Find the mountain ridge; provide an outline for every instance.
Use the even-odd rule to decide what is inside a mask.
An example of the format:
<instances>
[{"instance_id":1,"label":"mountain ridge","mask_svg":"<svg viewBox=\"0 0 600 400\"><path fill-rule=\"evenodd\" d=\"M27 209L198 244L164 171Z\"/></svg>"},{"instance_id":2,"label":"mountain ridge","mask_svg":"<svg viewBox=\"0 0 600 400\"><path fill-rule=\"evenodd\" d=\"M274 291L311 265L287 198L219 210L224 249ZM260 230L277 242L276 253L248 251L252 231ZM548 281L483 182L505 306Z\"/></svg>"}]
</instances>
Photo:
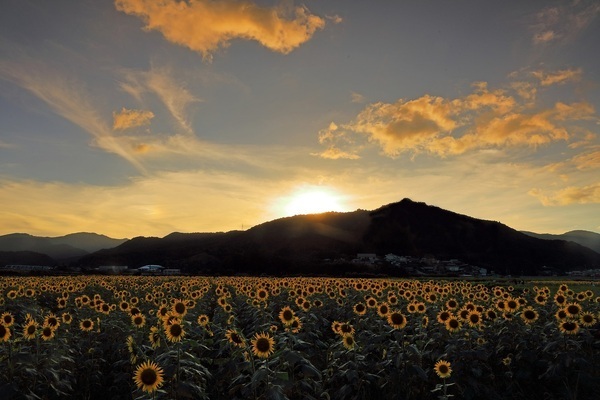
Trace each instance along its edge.
<instances>
[{"instance_id":1,"label":"mountain ridge","mask_svg":"<svg viewBox=\"0 0 600 400\"><path fill-rule=\"evenodd\" d=\"M501 273L518 273L535 274L547 266L562 271L575 268L586 268L600 265L600 254L578 244L559 240L549 241L529 236L498 222L482 220L407 199L380 207L374 211L333 212L285 217L257 225L247 230L213 233L172 234L161 238L135 238L117 247L100 251L80 259L78 266L107 264L137 266L156 263L194 273L301 274L336 270L333 265L324 265L324 260L348 259L363 251L383 255L390 253L419 257L432 256L442 259L456 258L472 264L497 270ZM347 262L343 267L352 270L357 267Z\"/></svg>"},{"instance_id":2,"label":"mountain ridge","mask_svg":"<svg viewBox=\"0 0 600 400\"><path fill-rule=\"evenodd\" d=\"M486 221L406 198L398 202L385 205L371 211L359 209L351 212L331 212L285 217L262 223L244 231L189 233L173 232L161 238L139 236L129 240L108 238L113 246L82 254L86 250L75 248L81 254L73 257L53 257L62 264L87 270L103 265L127 265L133 269L146 264L159 264L191 273L222 274L285 274L322 273L326 274L363 273L366 267L350 262L359 253L393 254L421 258L456 259L505 274L536 274L548 268L563 272L570 269L600 267L600 253L572 241L538 238L516 230L496 221ZM107 236L87 233L60 236L58 242L49 241L55 251L77 243L71 239L78 238L80 247L84 241ZM0 246L6 236L14 238L19 234L0 236ZM379 268L380 272L393 274L397 272ZM31 235L20 234L31 241L36 242Z\"/></svg>"}]
</instances>

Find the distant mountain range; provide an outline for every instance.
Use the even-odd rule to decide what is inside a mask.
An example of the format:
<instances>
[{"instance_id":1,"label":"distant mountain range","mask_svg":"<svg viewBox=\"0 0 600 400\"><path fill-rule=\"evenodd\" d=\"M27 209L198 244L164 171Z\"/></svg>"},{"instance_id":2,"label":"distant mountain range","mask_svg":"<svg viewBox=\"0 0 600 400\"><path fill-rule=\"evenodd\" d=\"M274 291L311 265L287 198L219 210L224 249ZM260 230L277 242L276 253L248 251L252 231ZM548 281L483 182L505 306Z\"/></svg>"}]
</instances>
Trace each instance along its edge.
<instances>
[{"instance_id":1,"label":"distant mountain range","mask_svg":"<svg viewBox=\"0 0 600 400\"><path fill-rule=\"evenodd\" d=\"M525 231L521 231L526 234L540 239L551 240L560 240L571 241L579 244L600 253L600 234L593 232L581 230L575 230L560 234L541 234Z\"/></svg>"},{"instance_id":2,"label":"distant mountain range","mask_svg":"<svg viewBox=\"0 0 600 400\"><path fill-rule=\"evenodd\" d=\"M211 274L261 273L278 275L309 274L343 275L349 273L390 273L386 267L370 268L349 261L359 253L392 254L419 257L431 256L441 260L456 259L504 274L519 274L536 275L544 266L560 271L600 267L600 253L580 243L594 244L593 238L600 235L590 232L567 236L570 241L553 238L549 240L520 232L498 222L480 220L408 199L370 211L336 212L288 217L264 223L247 230L216 233L173 233L162 238L150 237L138 237L130 240L106 238L103 242L104 249L93 251L92 247L82 248L83 239L76 246L73 241L51 242L51 249L63 254L66 246L88 252L84 255L76 256L63 263L85 269L105 265L127 265L134 268L147 264L160 264L168 268L179 268L185 272ZM0 251L7 249L3 242L6 236L0 238ZM36 251L49 255L41 246Z\"/></svg>"},{"instance_id":3,"label":"distant mountain range","mask_svg":"<svg viewBox=\"0 0 600 400\"><path fill-rule=\"evenodd\" d=\"M16 233L0 236L0 252L6 252L25 251L39 253L46 255L57 261L73 260L105 248L111 248L124 243L128 239L114 239L107 236L93 233L75 233L59 237L38 237L23 233Z\"/></svg>"}]
</instances>

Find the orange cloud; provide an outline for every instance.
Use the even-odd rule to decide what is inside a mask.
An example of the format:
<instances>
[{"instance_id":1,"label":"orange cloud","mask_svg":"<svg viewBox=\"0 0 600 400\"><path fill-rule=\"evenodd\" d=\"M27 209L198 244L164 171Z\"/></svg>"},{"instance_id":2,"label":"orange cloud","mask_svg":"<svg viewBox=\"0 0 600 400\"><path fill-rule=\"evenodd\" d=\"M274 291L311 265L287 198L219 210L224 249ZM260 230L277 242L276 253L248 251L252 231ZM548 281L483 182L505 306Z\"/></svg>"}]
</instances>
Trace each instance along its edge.
<instances>
[{"instance_id":1,"label":"orange cloud","mask_svg":"<svg viewBox=\"0 0 600 400\"><path fill-rule=\"evenodd\" d=\"M572 81L577 81L581 79L582 73L581 67L576 69L568 69L560 70L553 72L548 72L541 70L531 72L531 75L538 79L542 86L548 86L556 84L563 84Z\"/></svg>"},{"instance_id":2,"label":"orange cloud","mask_svg":"<svg viewBox=\"0 0 600 400\"><path fill-rule=\"evenodd\" d=\"M345 146L350 144L355 146L353 137L366 136L369 142L377 143L386 155L395 157L404 152L427 152L441 156L460 154L475 149L542 145L557 141L566 141L583 131L571 125L572 121L597 120L593 106L585 102L567 104L558 102L552 108L536 109L530 99L535 95L534 87L528 84L519 87L529 93L518 101L504 90L489 90L485 82L473 83L474 91L460 98L452 99L427 95L408 101L401 99L394 103L379 102L367 106L350 123L338 125L333 122L329 128L319 131L319 143L335 148L335 152L329 149L321 155L333 158L346 152Z\"/></svg>"},{"instance_id":3,"label":"orange cloud","mask_svg":"<svg viewBox=\"0 0 600 400\"><path fill-rule=\"evenodd\" d=\"M311 154L327 159L358 159L361 157L356 154L344 151L338 148L332 146L320 153L311 153Z\"/></svg>"},{"instance_id":4,"label":"orange cloud","mask_svg":"<svg viewBox=\"0 0 600 400\"><path fill-rule=\"evenodd\" d=\"M535 197L537 197L544 206L557 206L573 204L595 204L600 203L600 183L593 184L581 187L571 186L557 191L550 195L546 195L539 189L535 188L530 190L529 194Z\"/></svg>"},{"instance_id":5,"label":"orange cloud","mask_svg":"<svg viewBox=\"0 0 600 400\"><path fill-rule=\"evenodd\" d=\"M123 130L131 128L150 124L150 120L154 117L154 113L150 111L142 110L138 110L122 108L121 112L113 112L113 130Z\"/></svg>"},{"instance_id":6,"label":"orange cloud","mask_svg":"<svg viewBox=\"0 0 600 400\"><path fill-rule=\"evenodd\" d=\"M130 15L134 15L145 21L145 30L159 30L169 42L187 47L202 54L206 59L210 59L212 52L220 48L227 47L232 39L254 40L274 51L287 54L311 38L317 29L323 29L326 20L310 13L305 7L296 7L291 10L284 7L263 7L248 1L227 0L218 2L205 0L189 0L185 1L169 0L158 1L152 0L115 0L115 5L118 10ZM337 17L334 21L340 21Z\"/></svg>"},{"instance_id":7,"label":"orange cloud","mask_svg":"<svg viewBox=\"0 0 600 400\"><path fill-rule=\"evenodd\" d=\"M590 25L595 18L600 14L600 4L594 0L577 0L564 5L548 7L543 9L535 15L535 22L532 26L533 34L532 40L535 45L546 45L552 42L556 42L564 44L572 40Z\"/></svg>"}]
</instances>

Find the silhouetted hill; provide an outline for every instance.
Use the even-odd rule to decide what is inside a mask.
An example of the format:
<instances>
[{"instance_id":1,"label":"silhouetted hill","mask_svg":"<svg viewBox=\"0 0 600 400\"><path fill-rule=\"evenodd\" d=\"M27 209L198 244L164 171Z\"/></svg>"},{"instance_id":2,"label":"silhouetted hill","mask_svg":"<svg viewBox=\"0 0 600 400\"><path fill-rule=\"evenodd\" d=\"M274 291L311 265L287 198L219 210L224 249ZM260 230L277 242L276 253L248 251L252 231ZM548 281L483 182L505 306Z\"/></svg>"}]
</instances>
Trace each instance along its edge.
<instances>
[{"instance_id":1,"label":"silhouetted hill","mask_svg":"<svg viewBox=\"0 0 600 400\"><path fill-rule=\"evenodd\" d=\"M59 260L72 260L77 258L104 248L114 247L126 241L126 239L113 239L106 236L93 233L75 233L59 237L40 237L22 233L15 233L6 235L0 236L0 251L12 252L19 251L24 251L35 252L45 254L54 259Z\"/></svg>"},{"instance_id":2,"label":"silhouetted hill","mask_svg":"<svg viewBox=\"0 0 600 400\"><path fill-rule=\"evenodd\" d=\"M593 232L582 230L575 230L560 234L541 234L525 231L521 232L537 238L548 240L560 240L571 241L579 244L600 253L600 234Z\"/></svg>"},{"instance_id":3,"label":"silhouetted hill","mask_svg":"<svg viewBox=\"0 0 600 400\"><path fill-rule=\"evenodd\" d=\"M8 252L0 251L0 267L7 265L20 264L27 265L56 266L56 261L50 257L45 254L38 253L26 251L12 251Z\"/></svg>"},{"instance_id":4,"label":"silhouetted hill","mask_svg":"<svg viewBox=\"0 0 600 400\"><path fill-rule=\"evenodd\" d=\"M490 268L500 273L534 274L544 266L562 270L600 266L600 254L578 244L559 240L549 241L528 236L498 222L480 220L407 199L370 211L360 210L344 213L334 212L283 218L261 224L246 231L233 231L225 233L196 233L190 234L174 233L163 238L135 238L115 248L100 251L81 258L77 265L90 268L100 265L127 265L132 268L155 263L189 272L224 274L237 273L299 274L311 273L343 274L349 271L360 272L366 267L348 263L324 263L323 260L351 259L361 252L375 253L381 256L389 253L418 257L430 255L440 259L456 258L473 265Z\"/></svg>"}]
</instances>

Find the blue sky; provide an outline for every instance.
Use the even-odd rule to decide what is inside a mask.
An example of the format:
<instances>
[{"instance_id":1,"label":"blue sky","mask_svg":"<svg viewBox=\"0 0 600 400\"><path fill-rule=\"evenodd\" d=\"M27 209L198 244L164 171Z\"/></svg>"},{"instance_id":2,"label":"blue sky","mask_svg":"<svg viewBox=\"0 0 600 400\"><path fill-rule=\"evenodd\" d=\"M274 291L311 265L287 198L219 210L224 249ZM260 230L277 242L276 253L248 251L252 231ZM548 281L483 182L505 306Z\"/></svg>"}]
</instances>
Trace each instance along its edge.
<instances>
[{"instance_id":1,"label":"blue sky","mask_svg":"<svg viewBox=\"0 0 600 400\"><path fill-rule=\"evenodd\" d=\"M19 232L50 236L89 230L115 237L163 236L171 232L224 231L245 228L282 216L328 209L339 211L375 208L407 197L478 218L500 221L517 229L555 233L578 229L600 231L600 115L600 58L596 49L600 36L600 4L594 1L477 1L359 2L316 0L307 2L170 0L61 1L6 0L0 18L0 234Z\"/></svg>"}]
</instances>

